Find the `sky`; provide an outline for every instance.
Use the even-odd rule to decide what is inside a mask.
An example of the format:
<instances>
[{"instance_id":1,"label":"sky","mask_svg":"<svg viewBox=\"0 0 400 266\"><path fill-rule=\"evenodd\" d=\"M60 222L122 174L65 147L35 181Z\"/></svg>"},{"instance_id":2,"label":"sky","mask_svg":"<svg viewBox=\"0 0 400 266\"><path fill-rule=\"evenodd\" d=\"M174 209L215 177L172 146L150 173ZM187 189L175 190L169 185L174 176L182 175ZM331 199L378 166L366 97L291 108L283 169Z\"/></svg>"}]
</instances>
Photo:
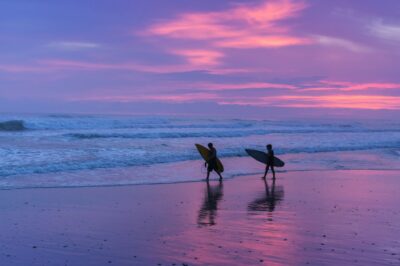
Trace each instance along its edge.
<instances>
[{"instance_id":1,"label":"sky","mask_svg":"<svg viewBox=\"0 0 400 266\"><path fill-rule=\"evenodd\" d=\"M64 1L42 0L0 0L0 112L50 112L139 113L157 114L164 113L220 115L285 114L291 116L308 113L317 116L334 113L345 115L360 114L365 116L400 113L400 0L377 0L272 0L242 1L206 0L198 1L176 0L96 0Z\"/></svg>"}]
</instances>

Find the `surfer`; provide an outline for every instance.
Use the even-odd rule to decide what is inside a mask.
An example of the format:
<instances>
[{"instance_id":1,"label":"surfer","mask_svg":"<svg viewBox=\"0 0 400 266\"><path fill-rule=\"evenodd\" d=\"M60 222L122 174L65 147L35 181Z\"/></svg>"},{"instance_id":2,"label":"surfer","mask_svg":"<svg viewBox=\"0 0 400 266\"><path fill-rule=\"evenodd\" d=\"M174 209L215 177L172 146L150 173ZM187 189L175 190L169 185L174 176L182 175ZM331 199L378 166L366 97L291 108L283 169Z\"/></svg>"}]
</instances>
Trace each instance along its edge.
<instances>
[{"instance_id":1,"label":"surfer","mask_svg":"<svg viewBox=\"0 0 400 266\"><path fill-rule=\"evenodd\" d=\"M219 175L220 179L221 180L222 180L222 176L220 172L218 171L217 162L217 150L214 148L213 143L209 143L208 146L210 151L209 152L208 161L204 162L207 167L207 181L209 178L210 174L213 170Z\"/></svg>"},{"instance_id":2,"label":"surfer","mask_svg":"<svg viewBox=\"0 0 400 266\"><path fill-rule=\"evenodd\" d=\"M275 180L274 160L274 152L271 144L269 144L266 146L267 150L267 162L264 176L262 177L265 179L267 174L269 170L269 168L271 168L273 175L273 180Z\"/></svg>"}]
</instances>

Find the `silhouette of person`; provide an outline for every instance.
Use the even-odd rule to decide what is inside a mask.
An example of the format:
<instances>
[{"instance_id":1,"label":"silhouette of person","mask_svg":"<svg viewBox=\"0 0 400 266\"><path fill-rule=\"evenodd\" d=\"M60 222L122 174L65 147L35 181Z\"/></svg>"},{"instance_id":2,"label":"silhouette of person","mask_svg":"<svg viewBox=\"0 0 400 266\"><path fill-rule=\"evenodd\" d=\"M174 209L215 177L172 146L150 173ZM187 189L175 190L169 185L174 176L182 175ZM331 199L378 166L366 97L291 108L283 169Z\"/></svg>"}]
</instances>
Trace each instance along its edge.
<instances>
[{"instance_id":1,"label":"silhouette of person","mask_svg":"<svg viewBox=\"0 0 400 266\"><path fill-rule=\"evenodd\" d=\"M218 207L218 202L222 199L223 195L223 185L222 181L219 181L219 185L211 187L209 183L207 180L207 184L203 203L199 211L198 218L198 222L197 220L198 225L209 225L211 226L216 224L215 219Z\"/></svg>"},{"instance_id":2,"label":"silhouette of person","mask_svg":"<svg viewBox=\"0 0 400 266\"><path fill-rule=\"evenodd\" d=\"M273 174L273 180L275 180L274 160L274 152L271 144L269 144L266 146L267 150L267 162L265 172L263 178L264 179L265 179L269 170L270 167Z\"/></svg>"},{"instance_id":3,"label":"silhouette of person","mask_svg":"<svg viewBox=\"0 0 400 266\"><path fill-rule=\"evenodd\" d=\"M219 176L220 178L220 180L222 180L222 176L220 172L218 171L217 158L217 150L214 148L213 143L209 143L208 146L210 151L209 152L208 161L204 164L207 165L207 175L206 179L209 180L210 173L214 170Z\"/></svg>"},{"instance_id":4,"label":"silhouette of person","mask_svg":"<svg viewBox=\"0 0 400 266\"><path fill-rule=\"evenodd\" d=\"M273 178L272 184L271 191L265 178L263 181L265 185L265 194L263 193L262 197L260 197L248 204L248 210L253 211L263 211L272 212L274 211L276 206L279 202L283 200L284 195L284 191L282 186L275 187L275 181Z\"/></svg>"}]
</instances>

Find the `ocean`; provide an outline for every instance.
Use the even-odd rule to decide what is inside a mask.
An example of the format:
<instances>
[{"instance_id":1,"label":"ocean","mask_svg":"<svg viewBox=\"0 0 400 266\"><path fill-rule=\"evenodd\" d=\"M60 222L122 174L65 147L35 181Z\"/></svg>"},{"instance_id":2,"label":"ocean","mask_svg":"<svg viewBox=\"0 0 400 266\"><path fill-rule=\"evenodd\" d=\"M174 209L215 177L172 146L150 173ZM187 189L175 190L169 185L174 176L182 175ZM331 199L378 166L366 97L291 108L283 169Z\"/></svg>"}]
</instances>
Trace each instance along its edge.
<instances>
[{"instance_id":1,"label":"ocean","mask_svg":"<svg viewBox=\"0 0 400 266\"><path fill-rule=\"evenodd\" d=\"M205 173L204 166L194 144L199 143L205 145L209 142L213 142L225 167L224 178L231 178L249 174L262 174L263 166L246 155L244 148L250 148L263 150L268 143L273 144L275 155L285 161L286 166L278 171L297 171L301 174L311 170L375 169L388 170L400 169L400 122L385 120L340 121L330 120L295 120L275 121L271 120L215 119L180 117L134 116L66 115L4 115L0 116L0 189L55 187L103 186L187 182L203 180Z\"/></svg>"}]
</instances>

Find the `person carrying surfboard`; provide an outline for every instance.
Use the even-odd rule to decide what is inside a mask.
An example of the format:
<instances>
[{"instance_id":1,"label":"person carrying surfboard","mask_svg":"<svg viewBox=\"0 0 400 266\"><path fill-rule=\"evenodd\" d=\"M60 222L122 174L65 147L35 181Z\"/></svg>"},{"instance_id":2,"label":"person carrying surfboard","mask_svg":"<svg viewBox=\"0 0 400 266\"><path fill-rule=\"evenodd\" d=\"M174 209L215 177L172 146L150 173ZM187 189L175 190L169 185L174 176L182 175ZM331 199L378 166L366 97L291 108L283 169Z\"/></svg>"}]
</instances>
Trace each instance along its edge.
<instances>
[{"instance_id":1,"label":"person carrying surfboard","mask_svg":"<svg viewBox=\"0 0 400 266\"><path fill-rule=\"evenodd\" d=\"M265 179L269 170L270 167L273 174L273 180L275 180L274 160L274 152L271 144L269 144L266 146L267 150L267 162L264 176L262 177Z\"/></svg>"},{"instance_id":2,"label":"person carrying surfboard","mask_svg":"<svg viewBox=\"0 0 400 266\"><path fill-rule=\"evenodd\" d=\"M208 159L205 163L206 166L207 164L207 180L209 179L210 173L214 170L219 176L221 181L223 177L222 177L221 173L218 171L217 158L217 150L214 148L213 143L208 143L209 153Z\"/></svg>"}]
</instances>

